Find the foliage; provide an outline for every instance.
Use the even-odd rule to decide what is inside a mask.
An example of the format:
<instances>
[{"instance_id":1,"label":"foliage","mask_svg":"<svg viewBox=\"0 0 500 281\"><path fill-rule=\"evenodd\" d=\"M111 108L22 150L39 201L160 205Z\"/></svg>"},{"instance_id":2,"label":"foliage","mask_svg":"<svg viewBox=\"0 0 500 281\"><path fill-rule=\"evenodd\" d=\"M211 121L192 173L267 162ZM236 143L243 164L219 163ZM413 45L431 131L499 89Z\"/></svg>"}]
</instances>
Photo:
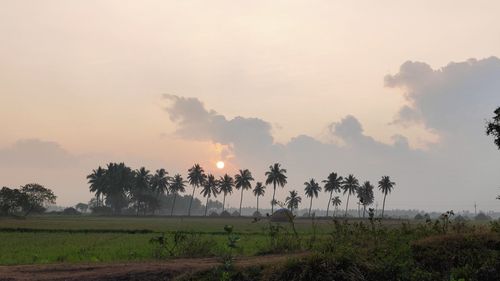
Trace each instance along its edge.
<instances>
[{"instance_id":1,"label":"foliage","mask_svg":"<svg viewBox=\"0 0 500 281\"><path fill-rule=\"evenodd\" d=\"M494 137L494 142L497 146L499 150L500 148L500 107L498 107L494 112L495 115L492 120L488 121L486 125L486 134Z\"/></svg>"},{"instance_id":2,"label":"foliage","mask_svg":"<svg viewBox=\"0 0 500 281\"><path fill-rule=\"evenodd\" d=\"M271 215L274 211L274 207L276 200L275 201L275 196L276 186L280 186L283 187L285 186L287 182L286 169L282 169L280 163L276 163L270 166L269 165L269 170L265 172L266 180L265 184L273 184L273 195L271 203Z\"/></svg>"}]
</instances>

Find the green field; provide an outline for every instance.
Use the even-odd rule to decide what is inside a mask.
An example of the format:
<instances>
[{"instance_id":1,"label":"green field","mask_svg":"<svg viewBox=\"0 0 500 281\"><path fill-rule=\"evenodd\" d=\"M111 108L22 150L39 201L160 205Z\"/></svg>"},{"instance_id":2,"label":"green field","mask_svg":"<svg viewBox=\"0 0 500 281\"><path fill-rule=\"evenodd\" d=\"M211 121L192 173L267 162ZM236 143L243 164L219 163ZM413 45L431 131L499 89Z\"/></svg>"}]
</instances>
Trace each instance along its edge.
<instances>
[{"instance_id":1,"label":"green field","mask_svg":"<svg viewBox=\"0 0 500 281\"><path fill-rule=\"evenodd\" d=\"M140 261L162 260L176 258L212 257L222 258L228 255L247 256L270 254L286 255L296 252L308 252L311 256L299 261L292 261L283 267L274 268L275 277L259 277L263 280L280 280L287 278L278 274L297 271L315 275L325 273L319 280L344 280L338 274L357 272L358 276L373 276L372 280L458 280L462 277L469 277L462 280L487 280L480 276L493 276L493 280L500 276L500 222L468 222L440 219L432 221L370 220L295 219L293 226L289 223L272 223L265 219L257 221L247 217L213 218L209 217L128 217L70 216L46 216L22 218L0 218L0 265L61 263ZM234 249L228 246L228 236L224 229L225 225L233 225L234 232L239 238ZM193 279L219 280L220 272L216 271L203 276L199 276ZM161 245L157 243L162 236L168 242ZM257 274L265 274L265 270L261 268ZM234 271L235 276L245 273Z\"/></svg>"},{"instance_id":2,"label":"green field","mask_svg":"<svg viewBox=\"0 0 500 281\"><path fill-rule=\"evenodd\" d=\"M235 233L241 236L237 253L241 255L254 255L265 252L268 244L268 222L265 218L256 222L251 218L173 217L107 217L85 216L37 216L24 219L8 218L0 218L0 264L19 264L65 262L85 262L147 260L152 259L153 245L149 242L151 238L156 237L164 233L170 239L176 231L182 231L187 233L189 239L199 242L204 247L209 246L206 250L196 254L199 249L192 250L188 253L180 253L180 255L207 256L218 255L224 251L226 240L224 225L233 225ZM296 223L296 229L299 234L304 237L311 235L312 227L311 220L299 219ZM316 220L317 232L318 236L326 235L332 227L332 220ZM125 230L149 230L153 233L118 233ZM285 231L291 232L286 222Z\"/></svg>"}]
</instances>

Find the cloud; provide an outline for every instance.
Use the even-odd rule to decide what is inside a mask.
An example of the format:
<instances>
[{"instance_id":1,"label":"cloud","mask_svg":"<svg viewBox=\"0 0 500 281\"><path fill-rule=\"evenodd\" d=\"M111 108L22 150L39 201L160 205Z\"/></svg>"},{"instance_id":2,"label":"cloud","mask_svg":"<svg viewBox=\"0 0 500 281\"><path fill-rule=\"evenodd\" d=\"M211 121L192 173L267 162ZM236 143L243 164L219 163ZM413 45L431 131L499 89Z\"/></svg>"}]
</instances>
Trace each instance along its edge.
<instances>
[{"instance_id":1,"label":"cloud","mask_svg":"<svg viewBox=\"0 0 500 281\"><path fill-rule=\"evenodd\" d=\"M275 144L271 132L272 127L270 123L258 118L247 118L239 116L229 119L213 110L207 110L202 102L196 98L189 98L172 95L164 95L164 98L168 100L170 104L165 108L170 120L177 124L176 134L187 139L209 141L228 145L234 149L233 153L250 158L254 157L256 151L267 153L276 156L279 152L279 145Z\"/></svg>"},{"instance_id":2,"label":"cloud","mask_svg":"<svg viewBox=\"0 0 500 281\"><path fill-rule=\"evenodd\" d=\"M452 63L436 71L424 62L407 62L402 64L399 72L385 77L385 86L401 89L406 101L401 107L392 124L408 127L424 124L427 129L440 135L439 142L424 150L410 148L407 137L401 134L394 135L391 143L383 143L366 134L361 123L356 117L349 115L327 126L331 138L342 142L325 142L306 135L300 135L283 144L274 143L271 123L258 118L237 117L229 119L213 110L207 110L199 99L174 96L165 96L170 102L167 112L171 120L177 124L176 134L185 138L217 142L230 146L240 167L247 167L254 171L257 178L262 180L262 176L269 163L280 162L289 172L289 189L303 190L302 182L312 177L322 181L333 170L343 175L353 173L360 179L375 182L383 175L390 175L397 183L397 190L391 197L391 208L414 208L451 209L463 208L474 201L487 202L491 209L494 203L495 188L500 180L498 169L500 157L490 139L484 135L484 121L500 103L500 60L496 58ZM286 190L280 190L276 192L280 198L285 196ZM442 198L452 198L448 204L443 206ZM326 203L325 198L320 198L318 204Z\"/></svg>"},{"instance_id":3,"label":"cloud","mask_svg":"<svg viewBox=\"0 0 500 281\"><path fill-rule=\"evenodd\" d=\"M457 136L458 134L467 138L483 135L484 123L485 118L494 108L500 104L500 59L493 57L479 60L471 59L463 62L451 63L442 68L434 70L426 63L409 61L402 64L398 73L385 76L385 87L402 89L407 102L400 110L393 123L410 125L419 122L423 123L427 128L432 129L443 135Z\"/></svg>"},{"instance_id":4,"label":"cloud","mask_svg":"<svg viewBox=\"0 0 500 281\"><path fill-rule=\"evenodd\" d=\"M53 168L64 168L76 164L79 160L74 156L61 147L57 142L45 141L37 139L24 139L16 142L10 147L0 149L0 166L16 167L18 166L30 168L38 168L42 169Z\"/></svg>"}]
</instances>

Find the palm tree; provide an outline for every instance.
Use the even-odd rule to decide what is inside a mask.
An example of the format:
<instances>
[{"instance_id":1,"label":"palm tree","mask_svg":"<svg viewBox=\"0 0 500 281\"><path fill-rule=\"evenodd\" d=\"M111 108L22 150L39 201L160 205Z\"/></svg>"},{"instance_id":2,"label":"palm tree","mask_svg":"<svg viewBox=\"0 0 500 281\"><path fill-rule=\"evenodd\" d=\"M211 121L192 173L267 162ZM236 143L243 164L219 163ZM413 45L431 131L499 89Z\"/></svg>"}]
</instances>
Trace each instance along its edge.
<instances>
[{"instance_id":1,"label":"palm tree","mask_svg":"<svg viewBox=\"0 0 500 281\"><path fill-rule=\"evenodd\" d=\"M251 183L254 179L252 176L251 172L247 169L243 170L239 170L239 174L235 175L234 180L235 178L235 188L237 189L241 189L241 196L240 203L239 216L241 216L242 203L243 195L243 191L251 188Z\"/></svg>"},{"instance_id":2,"label":"palm tree","mask_svg":"<svg viewBox=\"0 0 500 281\"><path fill-rule=\"evenodd\" d=\"M273 184L273 193L272 206L271 215L273 214L275 201L275 197L276 185L283 187L285 186L287 182L286 169L281 169L281 164L277 163L273 165L269 166L269 171L266 172L265 175L267 178L265 183L268 184Z\"/></svg>"},{"instance_id":3,"label":"palm tree","mask_svg":"<svg viewBox=\"0 0 500 281\"><path fill-rule=\"evenodd\" d=\"M150 185L151 176L150 171L144 167L139 168L141 169L135 171L135 183L131 190L130 189L130 194L133 200L135 200L137 217L141 208L142 208L145 214L147 209L146 204L148 194L151 190Z\"/></svg>"},{"instance_id":4,"label":"palm tree","mask_svg":"<svg viewBox=\"0 0 500 281\"><path fill-rule=\"evenodd\" d=\"M197 187L202 186L206 178L206 176L203 169L199 164L196 164L188 170L188 177L189 184L193 186L193 190L192 195L190 201L188 212L188 216L190 216L191 209L195 191Z\"/></svg>"},{"instance_id":5,"label":"palm tree","mask_svg":"<svg viewBox=\"0 0 500 281\"><path fill-rule=\"evenodd\" d=\"M89 187L90 192L92 192L96 194L97 202L97 206L102 206L103 204L103 197L105 193L106 183L105 185L106 175L106 170L99 166L98 169L94 169L91 174L86 177L90 186Z\"/></svg>"},{"instance_id":6,"label":"palm tree","mask_svg":"<svg viewBox=\"0 0 500 281\"><path fill-rule=\"evenodd\" d=\"M161 194L168 193L169 184L170 176L169 178L168 173L165 169L161 168L163 169L158 169L152 177L151 180L151 185L158 197Z\"/></svg>"},{"instance_id":7,"label":"palm tree","mask_svg":"<svg viewBox=\"0 0 500 281\"><path fill-rule=\"evenodd\" d=\"M323 181L325 184L324 188L325 192L330 192L330 196L328 202L326 216L328 217L329 212L329 208L332 197L334 191L340 193L343 179L340 175L339 177L335 172L333 172L329 174L328 179Z\"/></svg>"},{"instance_id":8,"label":"palm tree","mask_svg":"<svg viewBox=\"0 0 500 281\"><path fill-rule=\"evenodd\" d=\"M223 207L222 212L224 212L225 207L225 203L226 195L232 193L234 185L234 181L232 177L226 174L224 176L220 178L219 183L219 190L224 194L223 201Z\"/></svg>"},{"instance_id":9,"label":"palm tree","mask_svg":"<svg viewBox=\"0 0 500 281\"><path fill-rule=\"evenodd\" d=\"M391 181L389 176L382 176L382 178L378 183L379 190L384 194L383 206L382 213L381 217L383 218L384 214L385 204L387 194L390 193L393 189L396 183Z\"/></svg>"},{"instance_id":10,"label":"palm tree","mask_svg":"<svg viewBox=\"0 0 500 281\"><path fill-rule=\"evenodd\" d=\"M212 174L208 174L207 179L204 183L202 189L201 194L208 199L206 201L205 215L206 217L207 213L209 198L213 195L215 198L219 192L218 187L218 182Z\"/></svg>"},{"instance_id":11,"label":"palm tree","mask_svg":"<svg viewBox=\"0 0 500 281\"><path fill-rule=\"evenodd\" d=\"M344 180L342 187L344 195L347 193L348 193L347 201L346 203L346 207L345 216L347 216L347 215L349 200L350 195L356 193L357 190L359 186L359 183L357 179L351 174Z\"/></svg>"},{"instance_id":12,"label":"palm tree","mask_svg":"<svg viewBox=\"0 0 500 281\"><path fill-rule=\"evenodd\" d=\"M264 196L265 192L265 186L261 183L263 182L257 182L255 188L254 187L253 192L257 199L257 212L259 212L259 198L260 196Z\"/></svg>"},{"instance_id":13,"label":"palm tree","mask_svg":"<svg viewBox=\"0 0 500 281\"><path fill-rule=\"evenodd\" d=\"M374 187L369 181L365 181L363 185L362 186L358 188L358 197L359 201L363 206L363 218L365 217L366 207L374 203L374 195L373 191Z\"/></svg>"},{"instance_id":14,"label":"palm tree","mask_svg":"<svg viewBox=\"0 0 500 281\"><path fill-rule=\"evenodd\" d=\"M288 207L293 214L293 209L298 209L298 207L301 202L302 197L301 199L300 195L299 197L297 191L293 190L291 190L289 195L290 196L286 197L285 203L287 207L287 209Z\"/></svg>"},{"instance_id":15,"label":"palm tree","mask_svg":"<svg viewBox=\"0 0 500 281\"><path fill-rule=\"evenodd\" d=\"M178 193L181 192L185 192L185 186L186 182L182 177L180 174L176 174L173 178L170 188L170 192L173 193L174 197L172 206L171 211L171 217L173 214L173 212L175 205L176 198Z\"/></svg>"},{"instance_id":16,"label":"palm tree","mask_svg":"<svg viewBox=\"0 0 500 281\"><path fill-rule=\"evenodd\" d=\"M340 200L339 196L336 196L331 199L333 207L334 205L335 207L333 216L335 217L338 206L342 205L341 204L341 198Z\"/></svg>"},{"instance_id":17,"label":"palm tree","mask_svg":"<svg viewBox=\"0 0 500 281\"><path fill-rule=\"evenodd\" d=\"M317 182L313 179L312 178L309 182L305 182L304 184L305 186L305 192L306 196L311 198L310 202L309 215L310 216L311 216L311 212L312 206L313 197L318 197L318 194L321 190L321 188Z\"/></svg>"}]
</instances>

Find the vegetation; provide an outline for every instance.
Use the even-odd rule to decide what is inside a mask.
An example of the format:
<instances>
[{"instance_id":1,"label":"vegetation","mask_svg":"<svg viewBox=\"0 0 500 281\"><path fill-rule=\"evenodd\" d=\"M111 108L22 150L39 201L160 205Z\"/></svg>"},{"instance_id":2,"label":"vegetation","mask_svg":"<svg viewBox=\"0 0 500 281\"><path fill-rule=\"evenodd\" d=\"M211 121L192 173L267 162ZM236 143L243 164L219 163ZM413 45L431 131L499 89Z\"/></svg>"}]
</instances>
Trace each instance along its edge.
<instances>
[{"instance_id":1,"label":"vegetation","mask_svg":"<svg viewBox=\"0 0 500 281\"><path fill-rule=\"evenodd\" d=\"M265 172L266 180L266 184L273 184L273 197L271 203L271 213L274 213L274 206L276 202L275 198L275 194L276 188L277 185L283 187L285 186L287 182L286 169L281 169L281 164L277 163L269 167L269 171Z\"/></svg>"},{"instance_id":2,"label":"vegetation","mask_svg":"<svg viewBox=\"0 0 500 281\"><path fill-rule=\"evenodd\" d=\"M56 197L52 191L39 184L31 183L20 187L19 189L12 189L4 186L0 191L0 215L13 215L21 213L25 216L29 215L31 213L44 213L46 205L55 203Z\"/></svg>"}]
</instances>

